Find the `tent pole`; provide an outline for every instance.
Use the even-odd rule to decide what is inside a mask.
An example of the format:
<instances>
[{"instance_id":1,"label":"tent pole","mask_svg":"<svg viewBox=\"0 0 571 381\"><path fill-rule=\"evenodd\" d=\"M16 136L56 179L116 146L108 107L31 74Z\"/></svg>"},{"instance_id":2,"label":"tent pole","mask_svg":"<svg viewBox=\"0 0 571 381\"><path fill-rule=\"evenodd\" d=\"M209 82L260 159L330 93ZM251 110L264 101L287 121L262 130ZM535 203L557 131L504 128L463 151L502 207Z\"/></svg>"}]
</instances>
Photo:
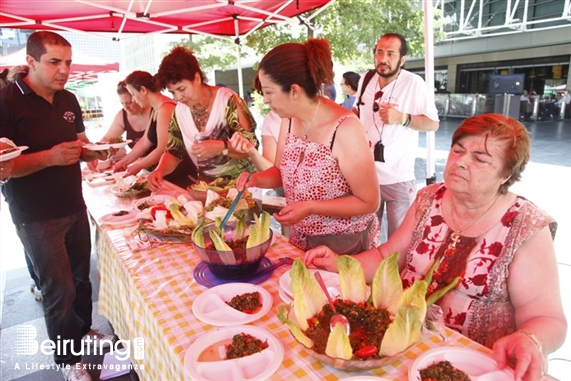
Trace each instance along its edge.
<instances>
[{"instance_id":1,"label":"tent pole","mask_svg":"<svg viewBox=\"0 0 571 381\"><path fill-rule=\"evenodd\" d=\"M236 44L237 64L238 81L239 91L239 96L243 99L244 99L243 80L242 70L241 63L241 46L238 42L238 44Z\"/></svg>"},{"instance_id":2,"label":"tent pole","mask_svg":"<svg viewBox=\"0 0 571 381\"><path fill-rule=\"evenodd\" d=\"M238 18L235 14L234 17L235 39L236 49L237 67L238 81L238 85L239 89L238 93L241 98L244 99L243 82L242 70L241 61L241 44L240 37L239 22Z\"/></svg>"},{"instance_id":3,"label":"tent pole","mask_svg":"<svg viewBox=\"0 0 571 381\"><path fill-rule=\"evenodd\" d=\"M433 10L431 1L423 1L424 19L425 30L424 34L425 52L425 81L428 88L428 94L430 101L434 102L434 47L433 24ZM435 152L435 131L426 132L426 186L436 182L435 164L435 160L434 156Z\"/></svg>"}]
</instances>

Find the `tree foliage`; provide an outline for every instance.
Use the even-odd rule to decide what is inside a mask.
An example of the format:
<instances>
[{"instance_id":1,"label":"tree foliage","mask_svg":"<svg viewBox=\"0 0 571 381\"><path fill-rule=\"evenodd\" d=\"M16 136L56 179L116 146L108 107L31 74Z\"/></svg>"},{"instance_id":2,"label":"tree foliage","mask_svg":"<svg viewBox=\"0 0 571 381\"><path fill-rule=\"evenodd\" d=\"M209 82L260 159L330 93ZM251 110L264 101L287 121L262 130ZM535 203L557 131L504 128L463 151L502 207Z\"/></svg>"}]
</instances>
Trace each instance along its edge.
<instances>
[{"instance_id":1,"label":"tree foliage","mask_svg":"<svg viewBox=\"0 0 571 381\"><path fill-rule=\"evenodd\" d=\"M409 56L424 56L424 29L422 0L337 0L335 3L312 20L309 26L305 21L313 12L297 17L300 21L299 25L277 24L256 31L240 42L246 49L251 48L254 53L260 57L279 44L293 41L302 42L311 37L325 38L330 41L334 61L354 67L356 71L362 71L370 67L373 61L372 52L379 37L384 33L393 32L402 34L407 40L409 48ZM181 41L178 45L184 44L194 51L204 70L226 69L236 64L236 45L232 42L207 36L192 36L191 38ZM439 11L435 9L434 34L434 42L440 41L443 37L438 30L438 23L440 19Z\"/></svg>"}]
</instances>

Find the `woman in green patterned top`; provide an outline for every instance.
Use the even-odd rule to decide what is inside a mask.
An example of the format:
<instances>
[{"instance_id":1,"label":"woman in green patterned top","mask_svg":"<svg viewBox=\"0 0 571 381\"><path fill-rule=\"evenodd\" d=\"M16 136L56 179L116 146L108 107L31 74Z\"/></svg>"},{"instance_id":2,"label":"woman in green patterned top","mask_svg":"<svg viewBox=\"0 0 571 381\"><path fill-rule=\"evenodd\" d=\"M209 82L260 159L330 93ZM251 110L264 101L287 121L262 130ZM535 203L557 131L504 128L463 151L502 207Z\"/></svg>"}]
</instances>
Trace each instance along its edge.
<instances>
[{"instance_id":1,"label":"woman in green patterned top","mask_svg":"<svg viewBox=\"0 0 571 381\"><path fill-rule=\"evenodd\" d=\"M198 180L208 182L218 178L235 179L243 171L254 172L255 168L246 154L236 152L227 142L237 130L258 148L258 141L254 133L256 125L255 121L245 102L233 91L227 88L207 85L204 75L196 58L191 51L184 47L176 47L163 59L155 77L161 88L166 88L178 102L172 117L169 129L169 141L157 167L148 178L150 189L159 190L164 176L175 169L186 151L198 167Z\"/></svg>"}]
</instances>

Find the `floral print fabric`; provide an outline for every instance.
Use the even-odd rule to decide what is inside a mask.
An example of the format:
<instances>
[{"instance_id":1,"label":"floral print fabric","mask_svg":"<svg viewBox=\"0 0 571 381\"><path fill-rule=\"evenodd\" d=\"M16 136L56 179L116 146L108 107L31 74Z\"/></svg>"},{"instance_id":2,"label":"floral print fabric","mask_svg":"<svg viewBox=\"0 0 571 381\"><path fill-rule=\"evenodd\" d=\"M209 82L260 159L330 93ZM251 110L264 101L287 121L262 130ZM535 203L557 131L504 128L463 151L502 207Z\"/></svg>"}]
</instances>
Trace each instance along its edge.
<instances>
[{"instance_id":1,"label":"floral print fabric","mask_svg":"<svg viewBox=\"0 0 571 381\"><path fill-rule=\"evenodd\" d=\"M516 330L514 308L510 301L507 281L509 274L509 266L514 258L515 253L524 242L548 225L554 238L557 224L550 216L523 197L517 196L500 221L480 237L461 237L454 254L454 260L444 258L434 275L434 282L429 288L439 287L449 282L456 275L460 275L462 279L456 289L449 292L438 303L442 309L446 325L490 348L497 339ZM452 232L443 217L441 200L446 190L445 184L434 184L420 190L417 197L416 224L408 251L407 264L401 275L405 287L410 286L415 279L422 279L437 257L446 256L445 251L450 247L450 236ZM451 272L445 262L456 269Z\"/></svg>"}]
</instances>

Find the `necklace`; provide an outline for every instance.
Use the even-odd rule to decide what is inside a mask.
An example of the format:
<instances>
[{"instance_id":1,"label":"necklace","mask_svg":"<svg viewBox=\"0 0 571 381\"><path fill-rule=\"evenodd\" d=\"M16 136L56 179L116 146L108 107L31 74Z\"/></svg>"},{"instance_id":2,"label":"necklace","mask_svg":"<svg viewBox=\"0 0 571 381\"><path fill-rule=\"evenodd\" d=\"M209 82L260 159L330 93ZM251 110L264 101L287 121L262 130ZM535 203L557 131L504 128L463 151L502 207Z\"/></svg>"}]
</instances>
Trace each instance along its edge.
<instances>
[{"instance_id":1,"label":"necklace","mask_svg":"<svg viewBox=\"0 0 571 381\"><path fill-rule=\"evenodd\" d=\"M199 131L204 131L207 122L209 118L209 111L207 107L201 110L197 109L194 105L190 108L191 114L192 116L196 126ZM206 104L209 105L212 95L212 91L209 87L209 95L208 100Z\"/></svg>"},{"instance_id":2,"label":"necklace","mask_svg":"<svg viewBox=\"0 0 571 381\"><path fill-rule=\"evenodd\" d=\"M314 113L312 121L310 125L306 131L305 130L304 136L304 140L307 140L308 134L310 130L311 130L314 125L316 117L320 104L320 100L319 98L318 104Z\"/></svg>"},{"instance_id":3,"label":"necklace","mask_svg":"<svg viewBox=\"0 0 571 381\"><path fill-rule=\"evenodd\" d=\"M451 241L450 248L455 249L458 242L463 232L467 230L474 225L484 217L491 209L494 205L498 198L497 194L493 201L487 209L475 219L466 226L458 230L454 231L451 235ZM458 226L455 217L455 210L452 206L452 201L451 206L450 212L454 226Z\"/></svg>"}]
</instances>

